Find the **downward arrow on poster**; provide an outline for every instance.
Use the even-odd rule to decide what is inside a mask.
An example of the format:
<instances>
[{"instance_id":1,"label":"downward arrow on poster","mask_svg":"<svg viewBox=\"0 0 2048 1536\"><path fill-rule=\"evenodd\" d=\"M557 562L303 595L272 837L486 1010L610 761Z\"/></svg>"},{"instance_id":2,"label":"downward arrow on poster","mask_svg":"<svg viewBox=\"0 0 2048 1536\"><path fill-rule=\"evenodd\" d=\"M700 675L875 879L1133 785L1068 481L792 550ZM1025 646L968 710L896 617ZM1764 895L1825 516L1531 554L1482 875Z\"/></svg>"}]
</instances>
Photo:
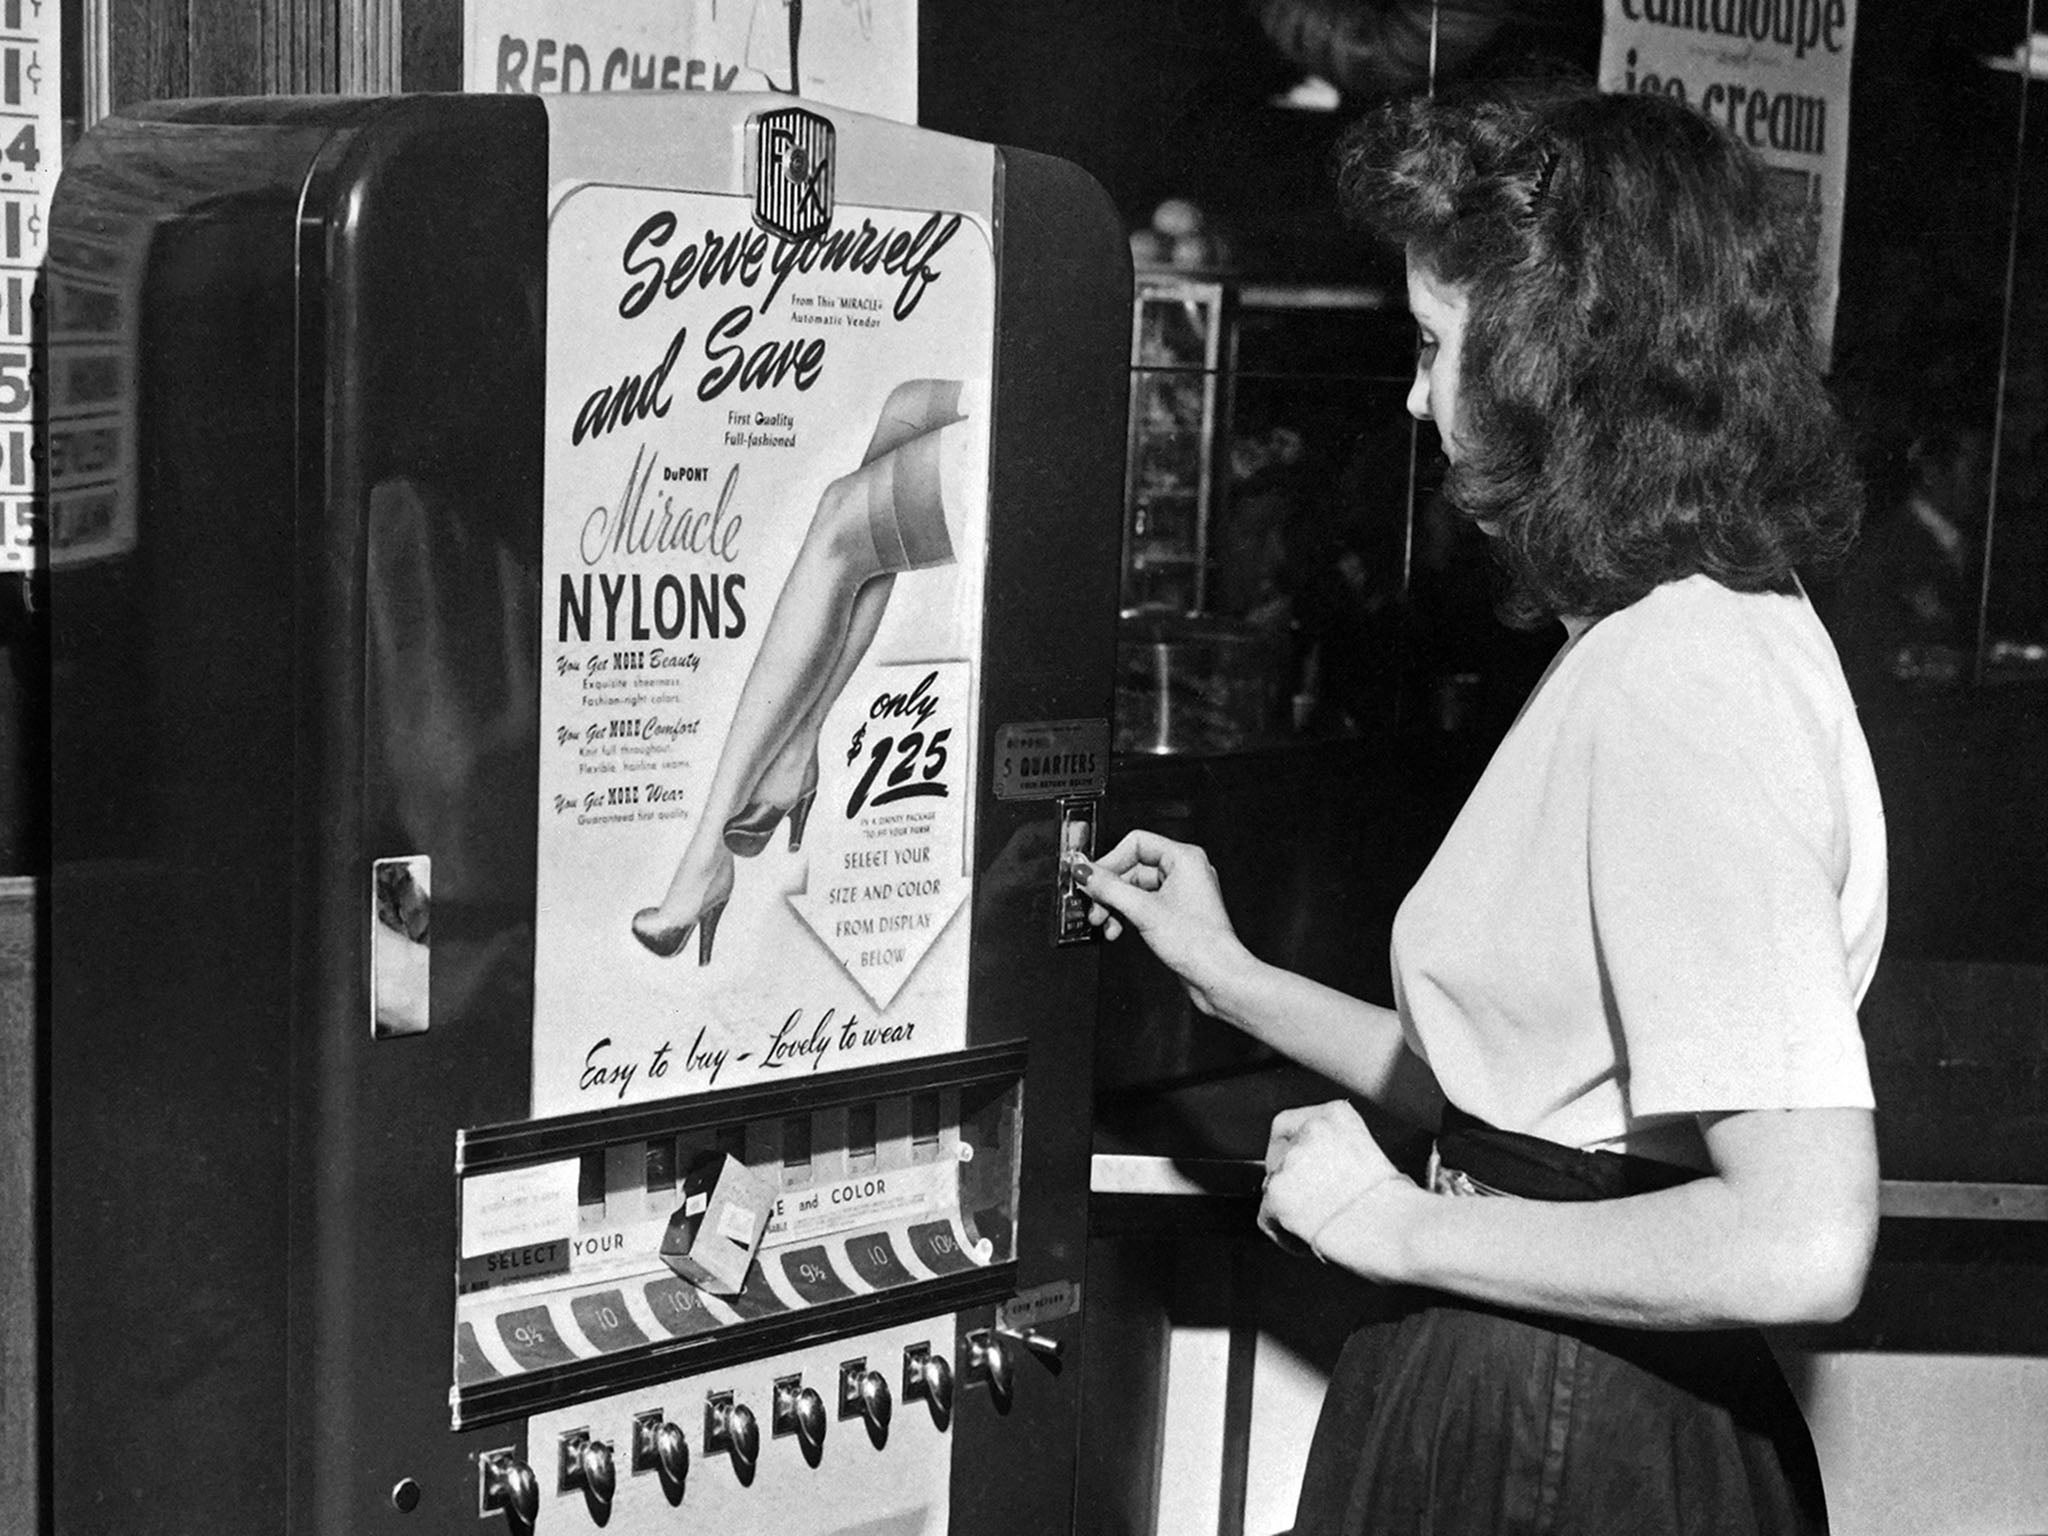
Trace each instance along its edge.
<instances>
[{"instance_id":1,"label":"downward arrow on poster","mask_svg":"<svg viewBox=\"0 0 2048 1536\"><path fill-rule=\"evenodd\" d=\"M877 1007L887 1007L923 959L963 903L970 887L966 877L955 874L919 875L899 880L884 871L874 877L828 887L822 894L809 890L789 895L792 908L829 949ZM842 894L850 890L862 893L849 898Z\"/></svg>"},{"instance_id":2,"label":"downward arrow on poster","mask_svg":"<svg viewBox=\"0 0 2048 1536\"><path fill-rule=\"evenodd\" d=\"M967 897L965 785L971 781L965 749L972 674L965 661L882 663L860 673L825 721L818 802L805 848L808 866L805 891L789 896L791 905L878 1007L886 1008L909 979Z\"/></svg>"}]
</instances>

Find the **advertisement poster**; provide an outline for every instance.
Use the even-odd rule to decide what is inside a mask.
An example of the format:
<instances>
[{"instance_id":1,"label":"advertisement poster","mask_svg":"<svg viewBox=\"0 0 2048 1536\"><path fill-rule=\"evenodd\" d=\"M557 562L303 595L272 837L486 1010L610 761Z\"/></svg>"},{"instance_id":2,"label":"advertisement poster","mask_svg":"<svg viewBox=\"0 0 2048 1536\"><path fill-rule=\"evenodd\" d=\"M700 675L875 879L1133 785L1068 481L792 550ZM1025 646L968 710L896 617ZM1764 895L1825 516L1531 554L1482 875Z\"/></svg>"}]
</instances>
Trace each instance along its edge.
<instances>
[{"instance_id":1,"label":"advertisement poster","mask_svg":"<svg viewBox=\"0 0 2048 1536\"><path fill-rule=\"evenodd\" d=\"M1753 0L1747 4L1698 3L1694 0L1607 0L1599 81L1608 92L1662 92L1694 107L1750 146L1785 179L1788 193L1812 211L1818 279L1816 330L1825 352L1830 347L1837 300L1849 133L1849 95L1856 0Z\"/></svg>"},{"instance_id":2,"label":"advertisement poster","mask_svg":"<svg viewBox=\"0 0 2048 1536\"><path fill-rule=\"evenodd\" d=\"M534 1113L559 1114L903 1059L963 1046L994 299L994 253L987 222L958 212L839 205L826 233L795 243L756 229L745 197L591 182L558 190L550 228Z\"/></svg>"},{"instance_id":3,"label":"advertisement poster","mask_svg":"<svg viewBox=\"0 0 2048 1536\"><path fill-rule=\"evenodd\" d=\"M469 91L562 93L665 90L785 93L906 123L915 123L917 107L917 0L639 0L465 0L464 88Z\"/></svg>"}]
</instances>

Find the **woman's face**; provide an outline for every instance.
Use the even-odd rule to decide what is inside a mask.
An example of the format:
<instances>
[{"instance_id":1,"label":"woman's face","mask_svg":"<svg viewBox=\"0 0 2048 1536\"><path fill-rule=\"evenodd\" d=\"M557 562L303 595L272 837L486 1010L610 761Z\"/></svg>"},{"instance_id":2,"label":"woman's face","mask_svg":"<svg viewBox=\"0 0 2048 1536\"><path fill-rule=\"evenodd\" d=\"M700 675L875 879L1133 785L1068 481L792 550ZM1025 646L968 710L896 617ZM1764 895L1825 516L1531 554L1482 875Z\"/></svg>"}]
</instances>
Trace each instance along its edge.
<instances>
[{"instance_id":1,"label":"woman's face","mask_svg":"<svg viewBox=\"0 0 2048 1536\"><path fill-rule=\"evenodd\" d=\"M1410 256L1407 265L1408 302L1421 336L1415 378L1405 402L1409 413L1419 421L1435 421L1446 457L1455 464L1459 458L1458 385L1464 329L1470 300L1465 290L1438 280Z\"/></svg>"}]
</instances>

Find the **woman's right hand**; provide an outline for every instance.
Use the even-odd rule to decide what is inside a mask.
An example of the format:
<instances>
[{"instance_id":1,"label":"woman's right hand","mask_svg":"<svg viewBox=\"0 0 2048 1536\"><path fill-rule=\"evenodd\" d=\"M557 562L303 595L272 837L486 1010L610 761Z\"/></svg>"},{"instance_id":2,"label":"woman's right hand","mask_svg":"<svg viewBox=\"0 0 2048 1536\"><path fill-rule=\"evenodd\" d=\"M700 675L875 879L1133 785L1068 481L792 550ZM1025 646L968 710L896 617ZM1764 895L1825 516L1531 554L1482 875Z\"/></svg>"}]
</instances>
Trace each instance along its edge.
<instances>
[{"instance_id":1,"label":"woman's right hand","mask_svg":"<svg viewBox=\"0 0 2048 1536\"><path fill-rule=\"evenodd\" d=\"M1231 973L1252 959L1236 935L1226 912L1214 870L1202 848L1136 829L1093 863L1076 856L1069 861L1080 889L1092 900L1088 919L1113 941L1126 925L1134 929L1163 963L1181 979L1197 1009L1216 1016L1224 1012L1218 989Z\"/></svg>"}]
</instances>

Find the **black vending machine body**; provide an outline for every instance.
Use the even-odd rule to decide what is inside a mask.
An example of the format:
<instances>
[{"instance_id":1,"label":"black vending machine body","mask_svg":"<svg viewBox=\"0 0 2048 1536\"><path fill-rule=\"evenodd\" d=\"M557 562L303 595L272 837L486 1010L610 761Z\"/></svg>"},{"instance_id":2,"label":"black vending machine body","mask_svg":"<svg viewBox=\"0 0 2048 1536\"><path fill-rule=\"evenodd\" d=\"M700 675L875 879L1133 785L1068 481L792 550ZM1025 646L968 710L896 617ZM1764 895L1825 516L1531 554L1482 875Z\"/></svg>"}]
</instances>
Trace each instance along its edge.
<instances>
[{"instance_id":1,"label":"black vending machine body","mask_svg":"<svg viewBox=\"0 0 2048 1536\"><path fill-rule=\"evenodd\" d=\"M1071 1522L1097 962L1060 890L1060 849L1086 845L1107 768L1130 272L1119 220L1097 187L1068 165L778 97L469 97L181 102L134 109L86 135L60 184L51 229L53 750L49 1090L50 1515L63 1534L647 1530L1045 1533Z\"/></svg>"}]
</instances>

